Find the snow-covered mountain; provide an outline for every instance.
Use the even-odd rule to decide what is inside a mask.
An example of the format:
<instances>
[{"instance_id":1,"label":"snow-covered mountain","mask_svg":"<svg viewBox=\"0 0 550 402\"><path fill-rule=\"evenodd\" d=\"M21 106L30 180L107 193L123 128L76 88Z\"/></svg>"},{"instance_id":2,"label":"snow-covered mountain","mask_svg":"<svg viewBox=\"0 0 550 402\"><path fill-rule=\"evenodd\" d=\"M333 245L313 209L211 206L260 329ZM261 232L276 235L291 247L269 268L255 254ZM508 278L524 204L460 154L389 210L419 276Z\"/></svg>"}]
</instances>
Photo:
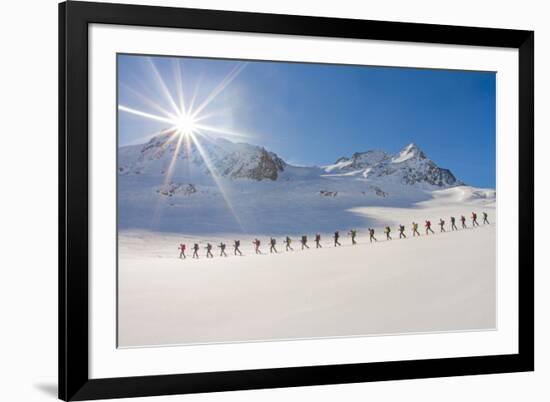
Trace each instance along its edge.
<instances>
[{"instance_id":1,"label":"snow-covered mountain","mask_svg":"<svg viewBox=\"0 0 550 402\"><path fill-rule=\"evenodd\" d=\"M165 175L173 162L174 176L186 175L190 169L196 173L210 174L210 170L215 170L219 176L237 179L241 178L257 180L277 180L280 173L284 170L286 163L274 153L268 151L264 148L244 143L236 143L220 138L212 138L201 142L201 148L184 140L178 145L178 138L174 136L172 132L167 131L150 139L146 144L123 147L119 148L119 173L125 175L139 174L154 175Z\"/></svg>"},{"instance_id":2,"label":"snow-covered mountain","mask_svg":"<svg viewBox=\"0 0 550 402\"><path fill-rule=\"evenodd\" d=\"M178 139L173 136L171 132L164 132L148 140L147 144L121 147L119 151L119 173L123 175L143 174L148 175L165 175L173 165L173 176L185 176L190 173L200 173L208 175L214 170L218 176L234 179L271 180L288 180L307 177L314 178L321 176L343 176L358 177L375 182L384 181L406 185L422 184L444 188L463 184L455 178L450 170L439 167L431 160L414 144L409 144L396 155L391 155L383 151L375 150L354 153L351 157L341 157L334 164L321 167L299 167L288 164L276 154L261 147L244 143L235 143L222 138L211 138L201 142L200 149L194 144L183 141L178 146Z\"/></svg>"},{"instance_id":3,"label":"snow-covered mountain","mask_svg":"<svg viewBox=\"0 0 550 402\"><path fill-rule=\"evenodd\" d=\"M404 148L396 155L391 155L379 150L354 153L350 158L344 157L339 158L335 163L324 167L325 171L330 174L337 174L351 176L361 176L367 179L384 180L407 185L426 184L443 188L464 184L457 180L450 170L438 167L435 162L429 159L417 145L411 143Z\"/></svg>"},{"instance_id":4,"label":"snow-covered mountain","mask_svg":"<svg viewBox=\"0 0 550 402\"><path fill-rule=\"evenodd\" d=\"M178 146L178 138L165 131L144 144L120 147L118 160L119 178L118 182L119 228L155 230L163 232L206 233L299 233L305 230L330 232L336 228L362 227L375 223L360 212L362 207L412 208L432 199L440 192L450 190L455 198L449 199L449 203L461 205L472 202L490 205L495 201L495 190L463 186L449 170L439 167L412 143L395 155L380 151L357 152L350 157L339 158L334 164L326 166L296 166L286 162L276 154L262 147L243 143L235 143L225 139L200 137L200 146L183 140Z\"/></svg>"}]
</instances>

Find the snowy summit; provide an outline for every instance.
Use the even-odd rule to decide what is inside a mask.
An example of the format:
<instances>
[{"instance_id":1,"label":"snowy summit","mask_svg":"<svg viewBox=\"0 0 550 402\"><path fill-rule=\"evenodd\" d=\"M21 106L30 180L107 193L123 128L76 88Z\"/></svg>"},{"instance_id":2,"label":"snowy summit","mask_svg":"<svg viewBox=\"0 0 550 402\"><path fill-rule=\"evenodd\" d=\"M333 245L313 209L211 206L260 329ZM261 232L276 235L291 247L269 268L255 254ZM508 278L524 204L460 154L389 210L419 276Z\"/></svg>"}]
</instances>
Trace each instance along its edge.
<instances>
[{"instance_id":1,"label":"snowy summit","mask_svg":"<svg viewBox=\"0 0 550 402\"><path fill-rule=\"evenodd\" d=\"M379 150L371 150L355 153L350 157L341 157L334 164L321 167L311 167L293 166L287 163L276 154L261 147L245 143L235 143L223 138L214 138L204 142L200 149L193 143L187 145L174 140L170 132L165 132L152 138L145 144L121 147L119 151L119 173L123 175L145 174L150 175L167 175L175 155L176 161L172 175L177 176L192 174L211 174L214 169L219 176L233 179L272 180L287 180L308 177L315 180L320 177L337 176L360 177L373 181L385 180L392 183L400 183L406 185L422 184L445 188L462 184L455 177L450 170L438 167L416 144L409 144L395 156ZM189 163L177 163L184 160Z\"/></svg>"}]
</instances>

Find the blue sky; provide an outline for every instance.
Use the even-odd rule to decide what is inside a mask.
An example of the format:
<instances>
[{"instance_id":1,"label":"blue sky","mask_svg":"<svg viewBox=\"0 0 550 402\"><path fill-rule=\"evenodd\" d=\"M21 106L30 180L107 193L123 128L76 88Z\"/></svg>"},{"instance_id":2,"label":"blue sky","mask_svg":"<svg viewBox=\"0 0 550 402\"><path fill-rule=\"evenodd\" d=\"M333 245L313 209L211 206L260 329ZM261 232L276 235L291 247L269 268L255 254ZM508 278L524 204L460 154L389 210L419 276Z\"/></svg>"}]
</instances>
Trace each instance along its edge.
<instances>
[{"instance_id":1,"label":"blue sky","mask_svg":"<svg viewBox=\"0 0 550 402\"><path fill-rule=\"evenodd\" d=\"M394 154L413 141L441 167L449 168L461 180L474 186L495 187L496 118L496 73L401 68L270 62L250 62L203 111L212 115L207 121L209 125L245 134L246 138L227 136L230 140L247 142L262 146L276 153L289 163L308 165L330 164L340 157L371 149L381 149ZM196 108L240 62L232 60L152 57L152 61L173 97L177 99L176 59L180 65L184 98L188 106L194 95ZM119 90L119 104L153 114L160 114L152 102L170 111L170 105L147 58L143 56L119 55L118 64ZM119 146L141 142L170 124L119 111Z\"/></svg>"}]
</instances>

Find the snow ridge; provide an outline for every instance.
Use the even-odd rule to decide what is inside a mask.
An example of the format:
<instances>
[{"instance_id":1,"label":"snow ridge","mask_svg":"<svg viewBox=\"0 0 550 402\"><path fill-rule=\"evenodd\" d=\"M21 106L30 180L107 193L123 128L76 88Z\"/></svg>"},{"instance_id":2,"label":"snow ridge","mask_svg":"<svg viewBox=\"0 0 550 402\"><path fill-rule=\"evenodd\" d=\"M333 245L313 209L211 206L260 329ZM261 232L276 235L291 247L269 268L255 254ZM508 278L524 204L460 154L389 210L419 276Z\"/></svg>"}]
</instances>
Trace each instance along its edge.
<instances>
[{"instance_id":1,"label":"snow ridge","mask_svg":"<svg viewBox=\"0 0 550 402\"><path fill-rule=\"evenodd\" d=\"M349 157L341 157L333 164L320 167L302 167L290 165L276 154L262 147L245 143L237 143L221 138L205 138L199 147L187 138L180 138L169 131L165 131L141 145L126 146L119 148L119 175L166 175L169 171L175 176L184 176L192 172L210 176L214 171L217 176L233 179L248 179L258 181L274 181L326 177L341 177L362 178L372 181L406 185L427 185L439 188L446 188L463 184L447 169L438 167L416 144L412 143L403 148L398 154L392 155L380 150L371 150L355 153Z\"/></svg>"}]
</instances>

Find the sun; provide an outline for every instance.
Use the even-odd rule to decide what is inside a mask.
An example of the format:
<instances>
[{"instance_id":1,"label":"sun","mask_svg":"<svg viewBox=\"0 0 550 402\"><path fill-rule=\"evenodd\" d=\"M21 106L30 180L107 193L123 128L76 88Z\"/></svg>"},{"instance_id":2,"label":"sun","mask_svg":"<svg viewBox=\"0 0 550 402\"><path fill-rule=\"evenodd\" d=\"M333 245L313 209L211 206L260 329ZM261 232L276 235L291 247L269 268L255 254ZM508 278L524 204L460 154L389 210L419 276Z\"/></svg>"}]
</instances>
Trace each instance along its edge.
<instances>
[{"instance_id":1,"label":"sun","mask_svg":"<svg viewBox=\"0 0 550 402\"><path fill-rule=\"evenodd\" d=\"M190 114L183 112L174 120L174 126L180 133L188 135L193 133L197 129L196 120Z\"/></svg>"}]
</instances>

